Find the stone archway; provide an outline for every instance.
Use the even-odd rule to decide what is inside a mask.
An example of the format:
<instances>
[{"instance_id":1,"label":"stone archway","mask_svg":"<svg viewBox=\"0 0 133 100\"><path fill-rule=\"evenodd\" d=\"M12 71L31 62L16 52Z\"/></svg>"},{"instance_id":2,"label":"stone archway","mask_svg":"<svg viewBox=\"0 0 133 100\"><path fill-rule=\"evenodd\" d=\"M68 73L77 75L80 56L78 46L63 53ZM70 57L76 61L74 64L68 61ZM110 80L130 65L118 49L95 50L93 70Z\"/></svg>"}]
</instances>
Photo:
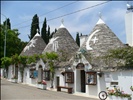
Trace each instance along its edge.
<instances>
[{"instance_id":1,"label":"stone archway","mask_svg":"<svg viewBox=\"0 0 133 100\"><path fill-rule=\"evenodd\" d=\"M76 69L84 69L85 65L82 63L78 63L76 67Z\"/></svg>"}]
</instances>

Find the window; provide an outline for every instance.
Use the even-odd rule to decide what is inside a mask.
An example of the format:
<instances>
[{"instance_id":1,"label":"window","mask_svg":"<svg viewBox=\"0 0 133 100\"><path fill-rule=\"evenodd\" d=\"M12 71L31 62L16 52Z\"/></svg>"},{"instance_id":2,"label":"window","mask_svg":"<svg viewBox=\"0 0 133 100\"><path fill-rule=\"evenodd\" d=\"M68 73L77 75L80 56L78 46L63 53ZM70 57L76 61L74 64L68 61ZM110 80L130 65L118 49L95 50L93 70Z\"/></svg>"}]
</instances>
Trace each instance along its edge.
<instances>
[{"instance_id":1,"label":"window","mask_svg":"<svg viewBox=\"0 0 133 100\"><path fill-rule=\"evenodd\" d=\"M86 84L91 85L96 85L97 83L97 76L96 72L87 72L86 75L87 76L86 79Z\"/></svg>"},{"instance_id":2,"label":"window","mask_svg":"<svg viewBox=\"0 0 133 100\"><path fill-rule=\"evenodd\" d=\"M38 72L34 69L30 69L30 78L37 78L38 76Z\"/></svg>"},{"instance_id":3,"label":"window","mask_svg":"<svg viewBox=\"0 0 133 100\"><path fill-rule=\"evenodd\" d=\"M50 79L50 70L44 70L44 79L47 81L51 80Z\"/></svg>"},{"instance_id":4,"label":"window","mask_svg":"<svg viewBox=\"0 0 133 100\"><path fill-rule=\"evenodd\" d=\"M72 72L65 72L65 83L73 83L74 81L74 73Z\"/></svg>"}]
</instances>

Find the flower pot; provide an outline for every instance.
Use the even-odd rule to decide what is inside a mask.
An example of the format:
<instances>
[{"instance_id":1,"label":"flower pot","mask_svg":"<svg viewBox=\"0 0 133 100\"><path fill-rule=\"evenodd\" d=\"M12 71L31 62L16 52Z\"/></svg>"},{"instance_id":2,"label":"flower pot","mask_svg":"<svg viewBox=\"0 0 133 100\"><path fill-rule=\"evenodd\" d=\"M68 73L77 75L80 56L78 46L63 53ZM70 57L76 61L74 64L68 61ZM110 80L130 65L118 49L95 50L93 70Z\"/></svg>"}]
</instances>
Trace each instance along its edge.
<instances>
[{"instance_id":1,"label":"flower pot","mask_svg":"<svg viewBox=\"0 0 133 100\"><path fill-rule=\"evenodd\" d=\"M117 96L109 96L111 95L108 96L109 100L131 100L131 98L123 97L124 98Z\"/></svg>"},{"instance_id":2,"label":"flower pot","mask_svg":"<svg viewBox=\"0 0 133 100\"><path fill-rule=\"evenodd\" d=\"M39 84L38 83L38 88L41 89L46 90L47 85Z\"/></svg>"},{"instance_id":3,"label":"flower pot","mask_svg":"<svg viewBox=\"0 0 133 100\"><path fill-rule=\"evenodd\" d=\"M109 100L113 100L112 97L113 96L108 95Z\"/></svg>"},{"instance_id":4,"label":"flower pot","mask_svg":"<svg viewBox=\"0 0 133 100\"><path fill-rule=\"evenodd\" d=\"M112 96L113 100L121 100L121 98L117 96Z\"/></svg>"}]
</instances>

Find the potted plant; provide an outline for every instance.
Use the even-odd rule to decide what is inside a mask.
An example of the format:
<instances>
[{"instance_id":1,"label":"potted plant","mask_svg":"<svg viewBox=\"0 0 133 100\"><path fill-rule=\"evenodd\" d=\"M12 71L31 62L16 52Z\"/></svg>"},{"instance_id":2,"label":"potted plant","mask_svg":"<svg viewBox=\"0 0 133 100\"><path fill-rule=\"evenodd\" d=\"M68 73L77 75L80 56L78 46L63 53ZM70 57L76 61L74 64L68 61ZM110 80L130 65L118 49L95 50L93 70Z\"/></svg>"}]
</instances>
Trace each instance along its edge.
<instances>
[{"instance_id":1,"label":"potted plant","mask_svg":"<svg viewBox=\"0 0 133 100\"><path fill-rule=\"evenodd\" d=\"M113 88L115 89L110 89L106 90L108 91L109 100L131 100L131 95L126 93L123 92L125 91L119 91L121 90L115 87Z\"/></svg>"},{"instance_id":2,"label":"potted plant","mask_svg":"<svg viewBox=\"0 0 133 100\"><path fill-rule=\"evenodd\" d=\"M14 75L11 79L13 80L10 80L14 83L17 83L18 78Z\"/></svg>"},{"instance_id":3,"label":"potted plant","mask_svg":"<svg viewBox=\"0 0 133 100\"><path fill-rule=\"evenodd\" d=\"M47 86L47 84L45 80L42 80L42 82L38 82L38 88L46 90Z\"/></svg>"}]
</instances>

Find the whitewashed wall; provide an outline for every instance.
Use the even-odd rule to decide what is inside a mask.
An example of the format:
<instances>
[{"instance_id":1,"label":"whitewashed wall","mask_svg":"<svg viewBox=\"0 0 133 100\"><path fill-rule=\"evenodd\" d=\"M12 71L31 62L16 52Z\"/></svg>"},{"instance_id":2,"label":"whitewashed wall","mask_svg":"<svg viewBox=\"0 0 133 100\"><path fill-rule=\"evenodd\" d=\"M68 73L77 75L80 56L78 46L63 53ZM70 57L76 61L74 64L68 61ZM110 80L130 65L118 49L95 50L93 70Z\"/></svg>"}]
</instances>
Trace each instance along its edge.
<instances>
[{"instance_id":1,"label":"whitewashed wall","mask_svg":"<svg viewBox=\"0 0 133 100\"><path fill-rule=\"evenodd\" d=\"M82 45L86 39L87 37L87 35L83 35L79 37L80 39L80 46L82 46Z\"/></svg>"},{"instance_id":2,"label":"whitewashed wall","mask_svg":"<svg viewBox=\"0 0 133 100\"><path fill-rule=\"evenodd\" d=\"M110 82L118 82L118 86L116 87L118 87L123 91L126 93L131 94L132 94L132 99L133 97L133 93L130 89L131 86L133 86L133 71L123 71L121 72L107 72L102 75L102 77L99 77L99 75L97 75L97 84L95 85L86 85L86 94L89 96L98 96L99 92L102 91L106 91L106 87L111 87L112 89L114 85L111 86ZM75 70L74 73L75 74L74 81L74 88L75 88L74 92L81 92L81 88L79 87L81 87L80 78L79 79L80 75L80 70ZM108 78L104 76L108 73L109 74L109 78Z\"/></svg>"},{"instance_id":3,"label":"whitewashed wall","mask_svg":"<svg viewBox=\"0 0 133 100\"><path fill-rule=\"evenodd\" d=\"M21 81L21 74L19 69L18 71L18 83L22 82Z\"/></svg>"},{"instance_id":4,"label":"whitewashed wall","mask_svg":"<svg viewBox=\"0 0 133 100\"><path fill-rule=\"evenodd\" d=\"M24 71L23 79L23 83L28 84L28 76L30 75L27 74L29 70L29 68L25 68Z\"/></svg>"},{"instance_id":5,"label":"whitewashed wall","mask_svg":"<svg viewBox=\"0 0 133 100\"><path fill-rule=\"evenodd\" d=\"M24 69L24 72L23 83L28 84L33 86L37 86L37 78L33 79L34 78L30 78L30 71L29 67L28 67Z\"/></svg>"},{"instance_id":6,"label":"whitewashed wall","mask_svg":"<svg viewBox=\"0 0 133 100\"><path fill-rule=\"evenodd\" d=\"M4 68L0 68L1 73L0 74L2 79L4 76Z\"/></svg>"},{"instance_id":7,"label":"whitewashed wall","mask_svg":"<svg viewBox=\"0 0 133 100\"><path fill-rule=\"evenodd\" d=\"M126 39L127 39L126 43L130 45L128 46L132 46L133 48L133 12L127 12L125 15L125 21L126 35Z\"/></svg>"},{"instance_id":8,"label":"whitewashed wall","mask_svg":"<svg viewBox=\"0 0 133 100\"><path fill-rule=\"evenodd\" d=\"M28 67L24 69L24 72L23 83L28 84L33 86L37 86L37 81L38 79L37 78L33 79L35 78L30 78L30 68ZM42 60L39 60L35 66L32 67L36 67L36 69L37 71L40 64L44 70L45 66L45 65ZM21 75L20 76L21 78Z\"/></svg>"},{"instance_id":9,"label":"whitewashed wall","mask_svg":"<svg viewBox=\"0 0 133 100\"><path fill-rule=\"evenodd\" d=\"M88 89L88 93L86 93L90 96L98 96L98 92L97 85L88 85L88 88L85 89Z\"/></svg>"},{"instance_id":10,"label":"whitewashed wall","mask_svg":"<svg viewBox=\"0 0 133 100\"><path fill-rule=\"evenodd\" d=\"M81 80L80 76L81 78L81 74L80 70L76 69L74 72L74 92L77 93L75 92L82 93L81 90ZM98 94L98 90L97 85L86 85L85 88L86 89L85 92L86 90L85 94L88 95L93 96L97 96ZM86 74L85 73L85 75L86 75Z\"/></svg>"},{"instance_id":11,"label":"whitewashed wall","mask_svg":"<svg viewBox=\"0 0 133 100\"><path fill-rule=\"evenodd\" d=\"M66 85L65 82L64 76L61 74L59 70L56 70L54 78L54 84L53 82L54 86L53 88L56 88L57 84L57 82L56 78L59 77L59 85L61 86L65 86ZM47 88L50 88L51 86L51 81L46 81L47 83Z\"/></svg>"},{"instance_id":12,"label":"whitewashed wall","mask_svg":"<svg viewBox=\"0 0 133 100\"><path fill-rule=\"evenodd\" d=\"M113 88L114 85L111 85L110 82L118 82L118 83L117 87L121 89L119 90L126 92L124 93L132 94L132 100L133 98L133 93L130 89L131 86L133 86L133 71L120 71L122 72L118 71L117 72L113 72L105 73L105 75L108 74L110 74L110 76L107 80L105 77L106 85L106 87Z\"/></svg>"},{"instance_id":13,"label":"whitewashed wall","mask_svg":"<svg viewBox=\"0 0 133 100\"><path fill-rule=\"evenodd\" d=\"M8 80L11 81L11 79L13 76L12 72L13 68L12 69L13 65L10 65L8 68Z\"/></svg>"},{"instance_id":14,"label":"whitewashed wall","mask_svg":"<svg viewBox=\"0 0 133 100\"><path fill-rule=\"evenodd\" d=\"M37 63L36 66L36 70L38 70L39 65L41 65L44 71L45 65L42 60L41 58Z\"/></svg>"},{"instance_id":15,"label":"whitewashed wall","mask_svg":"<svg viewBox=\"0 0 133 100\"><path fill-rule=\"evenodd\" d=\"M55 79L55 86L57 86L57 82L56 77L59 77L60 81L59 79L59 85L61 86L65 86L66 85L65 82L65 77L61 74L59 70L56 70Z\"/></svg>"}]
</instances>

